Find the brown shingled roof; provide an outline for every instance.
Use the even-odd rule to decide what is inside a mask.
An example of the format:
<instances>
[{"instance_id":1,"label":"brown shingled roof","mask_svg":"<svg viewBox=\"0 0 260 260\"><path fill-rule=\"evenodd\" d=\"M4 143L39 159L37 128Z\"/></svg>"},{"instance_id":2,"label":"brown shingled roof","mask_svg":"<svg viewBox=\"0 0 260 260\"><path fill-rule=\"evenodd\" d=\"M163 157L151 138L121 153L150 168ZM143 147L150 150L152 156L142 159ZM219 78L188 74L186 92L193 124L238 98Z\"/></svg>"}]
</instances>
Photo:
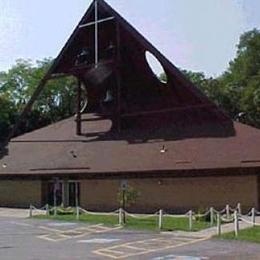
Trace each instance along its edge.
<instances>
[{"instance_id":1,"label":"brown shingled roof","mask_svg":"<svg viewBox=\"0 0 260 260\"><path fill-rule=\"evenodd\" d=\"M70 118L24 135L13 139L4 152L8 155L0 159L0 177L21 176L45 176L63 174L67 174L83 178L112 174L122 176L126 173L139 177L152 172L161 176L162 172L167 176L173 173L190 174L231 170L236 173L238 169L260 169L260 130L232 121L223 111L214 104L198 89L165 57L103 0L99 0L99 18L106 18L113 17L113 23L106 24L100 34L100 45L104 47L107 40L114 40L121 58L116 60L123 80L115 95L117 99L116 108L119 125L117 133L112 126L111 120L102 117L102 110L99 114L86 114L82 116L82 135L76 136L74 118ZM81 27L86 23L93 21L94 1L49 71L39 85L22 114L21 119L27 113L48 80L53 76L60 73L71 74L75 64L75 58L86 44L86 39L90 40L89 47L93 49L93 30ZM151 52L164 67L169 82L162 84L153 74L145 58L146 51ZM118 77L116 72L111 75L113 85ZM78 77L80 77L91 69L85 68ZM115 33L116 27L120 33ZM110 114L110 119L116 116Z\"/></svg>"},{"instance_id":2,"label":"brown shingled roof","mask_svg":"<svg viewBox=\"0 0 260 260\"><path fill-rule=\"evenodd\" d=\"M111 121L107 119L103 119L91 114L86 114L83 126L83 135L78 137L75 133L74 118L70 118L16 138L12 140L8 148L9 155L0 160L0 165L7 164L6 168L0 167L0 174L5 175L20 174L43 175L54 174L79 174L83 177L97 173L118 173L127 172L138 173L141 178L143 172L169 171L167 172L213 169L244 168L256 167L260 169L260 130L238 123L234 123L235 135L228 137L200 136L195 136L193 133L205 131L205 126L188 129L169 128L168 132L164 129L158 129L151 132L125 132L120 134L110 131ZM206 126L213 131L216 126Z\"/></svg>"}]
</instances>

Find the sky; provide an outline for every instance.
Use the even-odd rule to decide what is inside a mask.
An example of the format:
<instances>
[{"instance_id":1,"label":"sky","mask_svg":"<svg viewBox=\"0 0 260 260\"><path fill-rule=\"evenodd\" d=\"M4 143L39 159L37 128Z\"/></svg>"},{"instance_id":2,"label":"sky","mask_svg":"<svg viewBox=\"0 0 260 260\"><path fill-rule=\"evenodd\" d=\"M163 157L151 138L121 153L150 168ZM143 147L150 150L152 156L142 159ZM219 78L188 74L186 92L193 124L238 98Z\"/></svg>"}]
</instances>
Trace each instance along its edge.
<instances>
[{"instance_id":1,"label":"sky","mask_svg":"<svg viewBox=\"0 0 260 260\"><path fill-rule=\"evenodd\" d=\"M229 61L235 57L237 44L242 33L253 28L260 28L260 17L258 13L260 9L260 0L141 0L106 0L114 8L137 29L170 60L177 66L188 70L204 72L208 76L219 76L228 66ZM34 62L47 57L56 57L91 2L91 0L46 0L42 1L28 0L0 0L0 71L7 71L19 58L30 59Z\"/></svg>"}]
</instances>

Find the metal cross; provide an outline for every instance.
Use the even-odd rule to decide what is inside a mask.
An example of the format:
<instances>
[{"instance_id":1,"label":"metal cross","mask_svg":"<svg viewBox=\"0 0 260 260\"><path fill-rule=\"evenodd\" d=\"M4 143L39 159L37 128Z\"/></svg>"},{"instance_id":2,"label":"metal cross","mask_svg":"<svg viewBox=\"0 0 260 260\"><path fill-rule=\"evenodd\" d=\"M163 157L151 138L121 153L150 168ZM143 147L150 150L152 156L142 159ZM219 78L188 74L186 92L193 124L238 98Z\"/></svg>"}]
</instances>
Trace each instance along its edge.
<instances>
[{"instance_id":1,"label":"metal cross","mask_svg":"<svg viewBox=\"0 0 260 260\"><path fill-rule=\"evenodd\" d=\"M98 49L99 44L98 39L98 24L101 23L115 19L113 18L115 17L110 17L103 19L98 20L98 0L94 0L95 10L95 20L92 22L87 23L85 24L79 25L79 28L83 28L88 27L94 25L95 27L95 67L99 66L98 65L99 56Z\"/></svg>"}]
</instances>

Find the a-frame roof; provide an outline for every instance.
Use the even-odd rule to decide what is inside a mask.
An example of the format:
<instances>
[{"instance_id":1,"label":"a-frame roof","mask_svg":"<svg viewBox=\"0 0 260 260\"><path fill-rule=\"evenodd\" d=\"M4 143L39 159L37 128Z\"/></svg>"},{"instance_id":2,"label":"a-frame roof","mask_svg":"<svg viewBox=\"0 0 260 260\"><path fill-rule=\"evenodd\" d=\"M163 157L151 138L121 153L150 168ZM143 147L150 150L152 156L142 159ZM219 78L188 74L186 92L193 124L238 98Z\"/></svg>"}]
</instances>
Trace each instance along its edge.
<instances>
[{"instance_id":1,"label":"a-frame roof","mask_svg":"<svg viewBox=\"0 0 260 260\"><path fill-rule=\"evenodd\" d=\"M98 4L98 10L100 18L102 19L110 17L114 17L114 21L118 23L125 34L127 34L130 39L137 43L136 48L137 50L148 51L152 53L161 63L167 73L174 77L190 91L200 99L211 103L211 101L194 86L184 75L179 69L175 66L156 48L141 34L129 23L117 12L109 5L105 1L101 0L97 0ZM86 40L86 32L81 26L88 23L92 22L94 19L94 0L82 18L69 39L59 54L50 70L51 74L60 73L68 73L69 64L72 68L75 57L76 52L75 51L76 48L84 47L84 40ZM133 47L126 41L127 37L121 40L122 45L126 44L126 48L129 48L129 53L130 51L132 56L136 51L132 49ZM93 34L88 41L93 43ZM81 37L85 38L82 43ZM74 57L70 56L74 54Z\"/></svg>"},{"instance_id":2,"label":"a-frame roof","mask_svg":"<svg viewBox=\"0 0 260 260\"><path fill-rule=\"evenodd\" d=\"M179 69L175 66L132 26L111 7L104 0L94 0L82 18L69 39L36 89L33 95L24 110L9 137L8 140L14 135L17 128L22 120L30 110L33 104L45 86L47 81L61 74L79 76L75 71L75 60L82 49L87 47L93 50L95 47L95 35L93 22L95 19L95 4L97 4L97 15L99 20L106 19L110 19L106 22L100 23L98 35L99 41L99 47L100 54L111 42L115 46L120 57L120 61L113 65L119 70L122 79L120 95L117 96L121 103L120 110L120 119L122 122L123 128L136 127L136 129L145 128L151 130L161 127L165 129L174 126L189 126L192 128L198 125L206 125L206 130L208 124L212 125L217 124L216 129L219 129L219 125L225 127L224 136L234 135L233 122L224 112L211 101L182 74ZM162 65L167 75L168 82L163 84L154 75L145 57L146 52L152 53L159 61ZM114 92L114 84L117 80L114 72L106 87L111 87ZM223 131L216 133L211 131L204 136L223 136ZM91 66L83 67L83 74L93 69ZM91 89L92 86L87 85L87 89ZM89 23L93 24L90 26L84 26Z\"/></svg>"},{"instance_id":3,"label":"a-frame roof","mask_svg":"<svg viewBox=\"0 0 260 260\"><path fill-rule=\"evenodd\" d=\"M181 91L185 92L184 88L188 89L190 93L198 98L202 102L212 103L206 96L189 81L179 69L175 66L156 48L116 11L103 0L97 0L98 4L98 11L100 19L111 17L114 17L114 21L119 24L122 31L121 34L121 55L124 55L124 51L128 50L129 53L137 59L139 53L146 51L148 51L154 55L160 62L164 68L169 78L174 77L182 87ZM93 35L93 31L89 32L92 36L86 31L81 26L94 20L94 0L82 18L69 39L55 61L51 69L51 74L60 73L68 73L68 70L72 68L74 63L73 62L77 53L77 47L79 51L82 46L83 48L86 41L94 43ZM107 27L106 29L110 32L111 28ZM134 61L128 60L129 63ZM86 39L88 35L90 39ZM131 38L131 42L127 41ZM141 61L136 60L136 63ZM115 26L115 22L112 26Z\"/></svg>"},{"instance_id":4,"label":"a-frame roof","mask_svg":"<svg viewBox=\"0 0 260 260\"><path fill-rule=\"evenodd\" d=\"M167 176L175 172L182 174L203 174L209 172L216 174L219 169L225 174L227 170L235 174L239 174L243 171L249 175L260 167L259 130L238 123L234 123L214 104L204 95L165 57L115 11L102 0L98 0L100 18L114 17L112 21L106 24L104 28L100 27L100 48L105 47L106 42L115 41L114 45L119 49L120 59L119 70L123 79L120 97L126 105L122 107L122 119L127 121L126 125L131 127L119 133L111 131L112 120L97 113L83 115L82 136L76 136L73 126L75 118L71 118L13 139L8 148L6 157L0 159L0 166L5 164L6 168L0 167L0 177L25 176L59 176L68 175L79 178L93 178L103 176L110 173L121 177L125 174L135 177L144 177L151 173L156 173L158 177ZM90 49L94 47L93 29L84 28L79 26L93 21L94 17L94 1L55 61L36 91L28 108L44 86L45 81L56 74L65 73L71 74L78 52L87 44ZM157 57L167 73L168 81L166 85L159 82L154 76L144 58L147 50ZM113 72L112 79L108 85L115 80ZM85 67L84 73L90 68ZM120 36L116 33L119 28ZM137 116L131 117L135 112Z\"/></svg>"},{"instance_id":5,"label":"a-frame roof","mask_svg":"<svg viewBox=\"0 0 260 260\"><path fill-rule=\"evenodd\" d=\"M84 81L83 73L88 73L89 70L93 70L92 66L85 67L79 72L75 66L75 61L84 48L94 50L95 46L95 38L94 23L90 26L84 26L92 23L95 19L95 3L97 3L98 9L97 14L99 20L106 19L110 19L98 25L99 30L98 34L99 44L98 48L102 61L102 52L111 44L117 47L120 58L120 64L112 65L114 70L119 69L122 79L120 93L118 97L121 101L120 112L122 116L123 125L138 125L142 124L144 116L148 121L158 122L158 125L166 126L170 123L177 124L193 124L212 123L229 125L230 129L229 134L232 133L232 122L229 117L186 78L178 69L132 26L110 6L103 0L94 0L87 11L82 18L69 39L54 62L45 78L46 80L60 74L73 75L80 78ZM158 60L164 68L168 80L165 85L157 79L151 70L145 56L146 52L153 54ZM114 86L117 80L114 72L106 87L115 91ZM28 106L33 103L37 96L44 87L41 83ZM85 82L87 88L91 89L89 82ZM94 80L98 81L97 76Z\"/></svg>"},{"instance_id":6,"label":"a-frame roof","mask_svg":"<svg viewBox=\"0 0 260 260\"><path fill-rule=\"evenodd\" d=\"M212 102L195 86L163 55L133 27L103 0L94 0L65 45L40 83L32 97L25 108L9 137L9 139L14 136L20 122L30 110L33 104L45 86L47 81L60 74L73 75L80 79L86 86L90 99L95 101L89 111L94 112L101 112L94 109L107 90L111 90L116 100L112 111L116 110L117 122L119 118L123 128L140 127L167 127L172 124L177 125L185 125L210 124L225 125L227 136L234 134L233 122L223 111ZM100 54L100 64L103 59L102 54L111 45L115 47L117 57L113 56L112 63L108 63L105 67L91 66L90 65L81 67L76 66L77 58L86 48L93 51L96 46L96 35L100 43L97 48ZM146 51L152 54L156 57L163 67L167 76L167 83L163 83L158 80L152 71L146 59ZM100 91L95 85L102 77L105 71L112 70L111 74ZM106 19L110 20L98 25L99 31L95 34L96 25L92 22L98 18L99 20ZM118 86L115 87L118 81L118 71L121 77L120 92ZM91 22L93 26L84 26ZM98 71L101 67L101 73Z\"/></svg>"}]
</instances>

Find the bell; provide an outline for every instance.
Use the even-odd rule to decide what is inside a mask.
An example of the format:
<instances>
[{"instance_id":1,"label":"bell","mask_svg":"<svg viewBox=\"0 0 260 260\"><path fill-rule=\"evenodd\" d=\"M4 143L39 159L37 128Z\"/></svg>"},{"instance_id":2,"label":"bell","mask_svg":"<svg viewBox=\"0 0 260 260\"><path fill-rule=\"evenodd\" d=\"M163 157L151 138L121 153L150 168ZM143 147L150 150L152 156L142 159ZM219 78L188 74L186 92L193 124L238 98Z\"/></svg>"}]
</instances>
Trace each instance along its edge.
<instances>
[{"instance_id":1,"label":"bell","mask_svg":"<svg viewBox=\"0 0 260 260\"><path fill-rule=\"evenodd\" d=\"M84 79L87 84L87 85L96 86L100 86L112 75L113 71L113 65L111 64L102 64L100 63L95 67L87 71L84 75Z\"/></svg>"},{"instance_id":2,"label":"bell","mask_svg":"<svg viewBox=\"0 0 260 260\"><path fill-rule=\"evenodd\" d=\"M90 59L90 54L91 54L89 49L87 48L83 48L79 54L77 56L75 63L76 66L79 66L80 65L89 63Z\"/></svg>"}]
</instances>

